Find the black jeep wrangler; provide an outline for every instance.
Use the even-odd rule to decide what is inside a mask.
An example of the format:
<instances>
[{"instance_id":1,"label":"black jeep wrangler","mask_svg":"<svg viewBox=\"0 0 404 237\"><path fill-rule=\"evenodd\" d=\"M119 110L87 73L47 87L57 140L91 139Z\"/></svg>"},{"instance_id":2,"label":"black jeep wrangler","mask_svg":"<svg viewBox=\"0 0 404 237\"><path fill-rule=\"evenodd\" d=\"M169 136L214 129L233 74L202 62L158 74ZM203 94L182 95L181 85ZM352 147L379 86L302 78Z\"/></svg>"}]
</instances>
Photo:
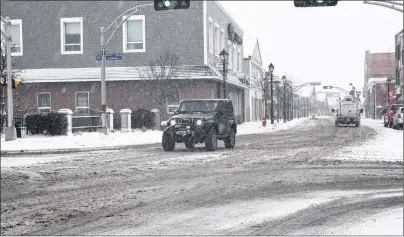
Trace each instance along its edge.
<instances>
[{"instance_id":1,"label":"black jeep wrangler","mask_svg":"<svg viewBox=\"0 0 404 237\"><path fill-rule=\"evenodd\" d=\"M215 151L217 147L217 140L223 140L226 148L234 148L235 144L235 136L237 132L237 124L235 120L232 101L227 99L209 99L205 100L183 100L180 102L179 109L174 113L176 115L161 124L168 127L163 131L162 144L164 151L173 151L176 143L185 143L186 148L194 148L197 143L205 143L205 146L208 151Z\"/></svg>"}]
</instances>

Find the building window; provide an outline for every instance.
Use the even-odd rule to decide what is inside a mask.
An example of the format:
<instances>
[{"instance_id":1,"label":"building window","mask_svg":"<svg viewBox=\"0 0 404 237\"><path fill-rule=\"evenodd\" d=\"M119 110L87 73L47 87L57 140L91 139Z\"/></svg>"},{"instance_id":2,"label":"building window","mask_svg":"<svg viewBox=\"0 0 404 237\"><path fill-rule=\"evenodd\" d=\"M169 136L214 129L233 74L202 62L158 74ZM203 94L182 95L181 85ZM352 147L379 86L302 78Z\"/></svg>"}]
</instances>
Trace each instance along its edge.
<instances>
[{"instance_id":1,"label":"building window","mask_svg":"<svg viewBox=\"0 0 404 237\"><path fill-rule=\"evenodd\" d=\"M87 108L89 108L89 92L76 92L76 109Z\"/></svg>"},{"instance_id":2,"label":"building window","mask_svg":"<svg viewBox=\"0 0 404 237\"><path fill-rule=\"evenodd\" d=\"M61 18L60 22L61 24L61 53L64 54L82 54L83 52L83 19L82 17L79 17L75 18Z\"/></svg>"},{"instance_id":3,"label":"building window","mask_svg":"<svg viewBox=\"0 0 404 237\"><path fill-rule=\"evenodd\" d=\"M243 59L242 61L242 56L240 48L238 50L238 63L239 61L238 65L239 63L238 70L240 72L242 72L242 65Z\"/></svg>"},{"instance_id":4,"label":"building window","mask_svg":"<svg viewBox=\"0 0 404 237\"><path fill-rule=\"evenodd\" d=\"M39 111L40 110L50 110L51 108L51 93L49 92L39 92L37 96L37 102Z\"/></svg>"},{"instance_id":5,"label":"building window","mask_svg":"<svg viewBox=\"0 0 404 237\"><path fill-rule=\"evenodd\" d=\"M20 19L12 19L11 21L10 19L11 25L11 27L10 32L12 40L11 49L11 56L22 56L23 54L23 46L22 27L22 20ZM1 37L1 47L5 49L5 43L2 35ZM1 30L5 32L4 24L5 23L1 22ZM2 50L3 54L4 56L5 54L5 50Z\"/></svg>"},{"instance_id":6,"label":"building window","mask_svg":"<svg viewBox=\"0 0 404 237\"><path fill-rule=\"evenodd\" d=\"M233 58L232 47L232 42L230 41L228 41L228 55L229 53L228 61L229 69L233 68L232 67Z\"/></svg>"},{"instance_id":7,"label":"building window","mask_svg":"<svg viewBox=\"0 0 404 237\"><path fill-rule=\"evenodd\" d=\"M215 53L213 52L214 50L214 43L213 45L214 40L214 36L213 21L210 17L209 19L209 23L208 34L209 37L208 41L209 39L208 45L209 43L209 52L211 53Z\"/></svg>"},{"instance_id":8,"label":"building window","mask_svg":"<svg viewBox=\"0 0 404 237\"><path fill-rule=\"evenodd\" d=\"M123 24L123 52L127 53L130 52L144 52L146 51L145 46L146 45L145 40L146 42L145 33L145 16L143 15L133 15L135 16L130 16L127 21ZM122 18L123 20L127 18L127 16L123 16Z\"/></svg>"},{"instance_id":9,"label":"building window","mask_svg":"<svg viewBox=\"0 0 404 237\"><path fill-rule=\"evenodd\" d=\"M218 51L222 51L225 47L225 41L224 34L224 30L222 27L220 34L220 50Z\"/></svg>"},{"instance_id":10,"label":"building window","mask_svg":"<svg viewBox=\"0 0 404 237\"><path fill-rule=\"evenodd\" d=\"M214 37L215 37L214 41L215 45L215 54L218 58L219 57L220 49L221 46L220 45L221 38L220 37L220 27L216 22L215 24L215 33Z\"/></svg>"},{"instance_id":11,"label":"building window","mask_svg":"<svg viewBox=\"0 0 404 237\"><path fill-rule=\"evenodd\" d=\"M233 59L232 57L233 61L233 71L236 72L238 71L238 66L237 53L237 49L235 45L233 45L233 52L232 50L233 54Z\"/></svg>"}]
</instances>

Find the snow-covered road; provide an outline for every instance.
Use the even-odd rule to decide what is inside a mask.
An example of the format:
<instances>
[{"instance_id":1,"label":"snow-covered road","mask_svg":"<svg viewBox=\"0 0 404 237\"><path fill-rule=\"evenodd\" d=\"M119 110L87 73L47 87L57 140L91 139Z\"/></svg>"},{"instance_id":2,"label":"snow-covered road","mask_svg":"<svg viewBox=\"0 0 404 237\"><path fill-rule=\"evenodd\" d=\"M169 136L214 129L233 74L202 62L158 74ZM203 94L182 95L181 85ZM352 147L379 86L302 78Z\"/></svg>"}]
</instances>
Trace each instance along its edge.
<instances>
[{"instance_id":1,"label":"snow-covered road","mask_svg":"<svg viewBox=\"0 0 404 237\"><path fill-rule=\"evenodd\" d=\"M238 135L236 149L225 149L221 142L216 152L207 152L201 144L191 150L179 145L174 152L163 152L159 143L125 149L96 151L66 154L17 157L2 157L1 202L1 235L41 235L146 234L261 235L289 235L364 234L369 233L402 234L402 223L403 193L403 162L397 161L398 153L402 147L390 146L388 151L397 157L392 161L385 159L384 152L376 153L372 159L362 159L356 156L346 159L339 157L342 150L365 146L387 135L403 133L387 128L379 129L377 124L365 121L360 128L336 128L331 118L322 118L318 120L306 120L289 129L268 133ZM386 225L384 230L372 223Z\"/></svg>"}]
</instances>

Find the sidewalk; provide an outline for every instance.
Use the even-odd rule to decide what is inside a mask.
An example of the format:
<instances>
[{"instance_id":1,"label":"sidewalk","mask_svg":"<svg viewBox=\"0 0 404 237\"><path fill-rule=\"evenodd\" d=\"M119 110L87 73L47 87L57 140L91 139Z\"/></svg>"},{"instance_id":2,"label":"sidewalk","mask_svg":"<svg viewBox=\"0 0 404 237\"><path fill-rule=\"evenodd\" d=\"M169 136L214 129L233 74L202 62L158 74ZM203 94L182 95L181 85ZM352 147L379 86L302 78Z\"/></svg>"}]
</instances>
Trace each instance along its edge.
<instances>
[{"instance_id":1,"label":"sidewalk","mask_svg":"<svg viewBox=\"0 0 404 237\"><path fill-rule=\"evenodd\" d=\"M97 132L87 133L77 133L72 136L56 136L32 135L23 135L23 137L13 141L5 141L3 134L1 138L1 155L9 154L58 153L98 150L105 149L115 149L139 145L153 144L157 144L161 143L162 135L162 131L147 131L143 132L139 130L135 130L130 133L126 133L118 131L109 135L105 135ZM285 124L281 123L272 125L267 120L267 127L262 127L261 122L250 122L238 125L238 135L264 133L268 133L293 128L301 123L306 119L295 119Z\"/></svg>"}]
</instances>

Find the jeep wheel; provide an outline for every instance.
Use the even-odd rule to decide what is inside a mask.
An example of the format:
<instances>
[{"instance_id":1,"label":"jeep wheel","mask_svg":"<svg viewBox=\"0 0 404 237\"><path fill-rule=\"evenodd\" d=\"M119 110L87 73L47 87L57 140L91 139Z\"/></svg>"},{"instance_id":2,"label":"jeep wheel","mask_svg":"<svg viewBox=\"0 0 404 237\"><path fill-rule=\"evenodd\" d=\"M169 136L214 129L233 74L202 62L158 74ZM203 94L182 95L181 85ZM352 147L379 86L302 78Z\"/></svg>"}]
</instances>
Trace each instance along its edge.
<instances>
[{"instance_id":1,"label":"jeep wheel","mask_svg":"<svg viewBox=\"0 0 404 237\"><path fill-rule=\"evenodd\" d=\"M208 151L215 151L217 147L217 140L216 133L214 129L210 129L206 135L205 146Z\"/></svg>"},{"instance_id":2,"label":"jeep wheel","mask_svg":"<svg viewBox=\"0 0 404 237\"><path fill-rule=\"evenodd\" d=\"M388 124L384 123L384 127L388 127Z\"/></svg>"},{"instance_id":3,"label":"jeep wheel","mask_svg":"<svg viewBox=\"0 0 404 237\"><path fill-rule=\"evenodd\" d=\"M236 139L234 130L232 129L229 135L229 137L228 137L224 140L225 146L226 148L230 148L230 149L235 147L235 141L236 143L235 139Z\"/></svg>"},{"instance_id":4,"label":"jeep wheel","mask_svg":"<svg viewBox=\"0 0 404 237\"><path fill-rule=\"evenodd\" d=\"M175 147L175 141L174 136L166 133L163 133L162 144L164 151L173 151Z\"/></svg>"},{"instance_id":5,"label":"jeep wheel","mask_svg":"<svg viewBox=\"0 0 404 237\"><path fill-rule=\"evenodd\" d=\"M195 138L191 136L190 136L186 138L184 142L186 147L186 148L191 149L195 147Z\"/></svg>"}]
</instances>

